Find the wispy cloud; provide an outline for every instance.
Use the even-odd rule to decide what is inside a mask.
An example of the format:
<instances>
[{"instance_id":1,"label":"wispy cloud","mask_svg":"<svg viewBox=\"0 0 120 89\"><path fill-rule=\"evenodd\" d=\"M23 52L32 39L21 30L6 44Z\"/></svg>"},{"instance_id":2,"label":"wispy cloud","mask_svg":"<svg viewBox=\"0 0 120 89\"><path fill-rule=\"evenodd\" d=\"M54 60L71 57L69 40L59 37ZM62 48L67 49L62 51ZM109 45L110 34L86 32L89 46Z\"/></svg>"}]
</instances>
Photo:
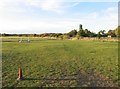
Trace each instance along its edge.
<instances>
[{"instance_id":1,"label":"wispy cloud","mask_svg":"<svg viewBox=\"0 0 120 89\"><path fill-rule=\"evenodd\" d=\"M40 5L40 6L43 10L52 11L59 13L62 13L61 7L62 7L61 3L62 4L61 2L56 2L56 0L50 0L52 1L47 0Z\"/></svg>"},{"instance_id":2,"label":"wispy cloud","mask_svg":"<svg viewBox=\"0 0 120 89\"><path fill-rule=\"evenodd\" d=\"M118 7L117 6L115 7L110 7L103 11L105 17L106 14L106 18L113 20L118 20Z\"/></svg>"},{"instance_id":3,"label":"wispy cloud","mask_svg":"<svg viewBox=\"0 0 120 89\"><path fill-rule=\"evenodd\" d=\"M81 2L73 2L71 5L70 3L67 5L63 4L66 3L62 0L46 0L42 1L38 0L27 0L26 3L28 6L33 6L46 11L50 11L55 12L59 14L64 13L66 8L68 8L73 7L79 4ZM68 3L68 2L67 1L67 3Z\"/></svg>"},{"instance_id":4,"label":"wispy cloud","mask_svg":"<svg viewBox=\"0 0 120 89\"><path fill-rule=\"evenodd\" d=\"M45 1L39 0L1 0L0 3L0 10L5 11L3 10L10 11L14 11L18 12L18 11L22 12L23 9L23 13L26 9L33 7L35 7L41 10L54 12L59 14L64 13L66 8L74 7L75 6L79 4L79 2L75 2L71 4L69 4L65 6L64 4L65 2L61 0L43 0ZM26 8L22 8L22 5L26 6Z\"/></svg>"},{"instance_id":5,"label":"wispy cloud","mask_svg":"<svg viewBox=\"0 0 120 89\"><path fill-rule=\"evenodd\" d=\"M46 32L66 32L71 30L75 28L75 29L78 28L79 24L83 24L85 28L87 28L95 32L105 29L105 30L114 29L117 25L118 14L117 9L117 5L116 7L112 7L110 6L107 8L103 8L103 9L99 11L95 11L85 14L81 11L78 8L75 13L74 10L70 10L69 13L65 14L64 13L70 9L80 5L80 2L66 2L54 0L19 0L0 0L0 29L2 29L1 33L2 32L7 32L11 33L12 32L16 33L19 32L28 33L41 32L39 33ZM30 15L29 11L34 10L33 8L37 9L36 13L38 14L38 17L34 16L36 15L30 16ZM50 17L49 14L44 14L44 10L46 12L50 12L55 15ZM41 13L42 15L46 15L46 18L43 17L45 16L40 17ZM34 14L33 11L32 14ZM71 15L71 17L68 16ZM75 14L78 13L80 14ZM63 17L58 17L61 16ZM85 12L87 12L86 10ZM84 15L81 15L82 14ZM57 17L54 17L55 16Z\"/></svg>"}]
</instances>

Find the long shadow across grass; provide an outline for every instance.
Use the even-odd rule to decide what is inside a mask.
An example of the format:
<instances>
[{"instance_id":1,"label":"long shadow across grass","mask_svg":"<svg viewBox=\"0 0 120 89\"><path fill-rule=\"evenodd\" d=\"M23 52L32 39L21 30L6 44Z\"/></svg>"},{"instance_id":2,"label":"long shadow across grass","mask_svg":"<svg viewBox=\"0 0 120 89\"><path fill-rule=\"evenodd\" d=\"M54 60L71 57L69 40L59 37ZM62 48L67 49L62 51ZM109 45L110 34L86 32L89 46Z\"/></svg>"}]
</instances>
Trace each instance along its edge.
<instances>
[{"instance_id":1,"label":"long shadow across grass","mask_svg":"<svg viewBox=\"0 0 120 89\"><path fill-rule=\"evenodd\" d=\"M34 80L42 80L43 82L44 83L40 86L47 86L45 85L50 86L48 85L52 86L56 86L53 84L58 83L59 86L69 86L73 86L74 84L72 85L73 81L75 84L75 87L117 87L118 85L114 83L112 79L108 79L110 78L104 76L101 74L95 72L94 69L90 70L85 70L81 69L79 70L75 73L76 74L71 75L56 77L51 77L47 78L49 77L35 78L25 78L23 79L27 81Z\"/></svg>"}]
</instances>

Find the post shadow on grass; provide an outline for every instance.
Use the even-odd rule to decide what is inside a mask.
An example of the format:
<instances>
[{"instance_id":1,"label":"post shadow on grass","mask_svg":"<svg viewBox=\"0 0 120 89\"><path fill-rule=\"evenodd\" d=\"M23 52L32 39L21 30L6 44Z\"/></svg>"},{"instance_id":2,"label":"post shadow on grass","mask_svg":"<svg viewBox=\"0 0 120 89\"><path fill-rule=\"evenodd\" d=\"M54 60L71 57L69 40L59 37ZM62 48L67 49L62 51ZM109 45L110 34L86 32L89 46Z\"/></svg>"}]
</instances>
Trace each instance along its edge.
<instances>
[{"instance_id":1,"label":"post shadow on grass","mask_svg":"<svg viewBox=\"0 0 120 89\"><path fill-rule=\"evenodd\" d=\"M25 77L27 78L24 77L23 81L26 80L30 81L31 80L40 80L44 82L44 85L49 85L53 84L54 86L54 83L52 81L59 83L61 81L65 82L66 81L70 82L71 81L76 81L77 85L75 86L80 87L85 87L83 86L92 87L111 87L112 85L112 87L116 86L113 82L113 81L107 78L101 74L100 74L96 72L95 73L95 69L89 69L83 70L85 69L81 69L79 70L74 74L72 75L62 76L55 78L41 77L43 78L33 78ZM70 86L71 85L69 82L68 85L65 86Z\"/></svg>"},{"instance_id":2,"label":"post shadow on grass","mask_svg":"<svg viewBox=\"0 0 120 89\"><path fill-rule=\"evenodd\" d=\"M22 80L49 80L54 81L67 80L76 80L76 78L25 78Z\"/></svg>"},{"instance_id":3,"label":"post shadow on grass","mask_svg":"<svg viewBox=\"0 0 120 89\"><path fill-rule=\"evenodd\" d=\"M92 87L117 87L117 86L113 81L113 80L107 77L102 75L102 74L95 72L95 69L87 70L89 69L87 69L83 71L83 69L82 69L78 71L77 72L77 85L78 87L81 86L85 87L83 86Z\"/></svg>"},{"instance_id":4,"label":"post shadow on grass","mask_svg":"<svg viewBox=\"0 0 120 89\"><path fill-rule=\"evenodd\" d=\"M25 78L22 80L42 80L39 78Z\"/></svg>"}]
</instances>

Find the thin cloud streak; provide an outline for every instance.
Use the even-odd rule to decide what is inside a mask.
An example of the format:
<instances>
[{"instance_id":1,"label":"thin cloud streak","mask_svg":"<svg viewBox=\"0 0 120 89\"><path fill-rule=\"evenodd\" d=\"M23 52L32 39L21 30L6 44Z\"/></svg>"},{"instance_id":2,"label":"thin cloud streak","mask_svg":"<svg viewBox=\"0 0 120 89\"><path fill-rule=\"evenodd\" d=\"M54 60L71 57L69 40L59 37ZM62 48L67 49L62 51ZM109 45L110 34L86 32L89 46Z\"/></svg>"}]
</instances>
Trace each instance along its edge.
<instances>
[{"instance_id":1,"label":"thin cloud streak","mask_svg":"<svg viewBox=\"0 0 120 89\"><path fill-rule=\"evenodd\" d=\"M117 27L117 21L118 17L117 7L108 7L107 9L100 11L92 12L86 15L79 15L80 14L82 14L78 11L78 16L77 14L76 17L74 15L77 13L71 13L73 16L74 17L69 17L69 15L64 15L68 8L72 8L78 5L79 5L80 1L76 2L70 3L66 5L65 2L59 2L55 0L51 0L51 2L47 0L41 2L40 0L13 0L1 0L2 3L0 3L0 25L1 23L0 28L1 29L3 30L0 32L9 32L14 33L12 32L18 33L16 32L30 33L41 32L39 33L50 32L67 32L73 29L78 29L79 24L83 24L84 28L88 28L90 30L94 32L98 32L100 30L106 30L113 29ZM31 11L31 7L32 8L35 7L37 8L39 13L42 14L40 13L41 9L43 11L49 12L56 13L56 15L63 15L64 18L48 17L46 18L32 16L32 18L29 14L25 14L28 10ZM49 14L47 15L49 16Z\"/></svg>"}]
</instances>

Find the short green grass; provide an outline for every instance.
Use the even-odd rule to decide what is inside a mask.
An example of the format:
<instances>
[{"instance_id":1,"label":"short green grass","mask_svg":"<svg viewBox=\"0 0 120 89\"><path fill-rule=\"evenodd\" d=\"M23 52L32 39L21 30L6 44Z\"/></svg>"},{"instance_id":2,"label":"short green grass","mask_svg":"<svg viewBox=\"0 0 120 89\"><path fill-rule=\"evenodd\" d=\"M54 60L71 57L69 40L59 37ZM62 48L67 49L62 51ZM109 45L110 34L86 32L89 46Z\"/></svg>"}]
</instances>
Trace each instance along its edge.
<instances>
[{"instance_id":1,"label":"short green grass","mask_svg":"<svg viewBox=\"0 0 120 89\"><path fill-rule=\"evenodd\" d=\"M38 87L43 85L48 86L47 82L42 81L44 80L39 80L39 78L46 78L44 77L51 78L56 78L60 77L64 75L65 76L74 75L77 71L81 69L85 70L90 69L94 69L95 72L100 74L111 79L116 83L118 82L118 43L116 42L107 42L97 41L73 40L75 41L69 40L45 40L37 38L31 38L33 42L27 43L21 43L17 42L18 38L11 38L13 39L7 38L3 38L2 49L2 79L3 87L8 87L12 86L19 87L33 87L38 86ZM21 66L23 71L23 74L24 78L28 78L28 79L20 81L16 81L19 66ZM72 84L71 82L71 86L77 86L76 82L74 80ZM63 86L53 81L55 87L56 86Z\"/></svg>"}]
</instances>

